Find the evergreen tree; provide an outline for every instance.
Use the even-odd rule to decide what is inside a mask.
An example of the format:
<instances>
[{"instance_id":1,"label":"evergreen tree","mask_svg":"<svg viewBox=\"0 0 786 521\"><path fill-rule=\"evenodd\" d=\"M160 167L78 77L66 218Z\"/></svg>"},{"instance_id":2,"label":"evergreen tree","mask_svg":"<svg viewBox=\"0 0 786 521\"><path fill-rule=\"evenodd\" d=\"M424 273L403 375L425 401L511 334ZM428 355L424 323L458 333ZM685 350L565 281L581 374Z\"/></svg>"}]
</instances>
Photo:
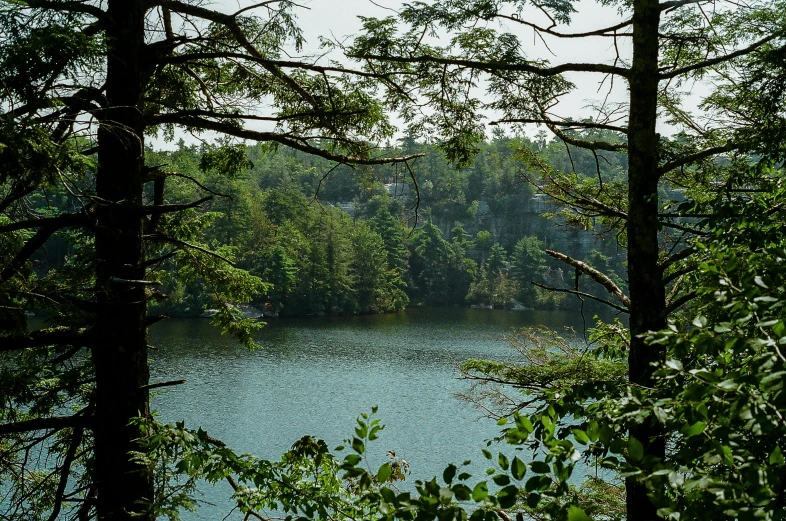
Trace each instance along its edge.
<instances>
[{"instance_id":1,"label":"evergreen tree","mask_svg":"<svg viewBox=\"0 0 786 521\"><path fill-rule=\"evenodd\" d=\"M536 236L522 238L515 244L511 260L511 274L513 278L519 285L518 299L528 305L534 305L537 292L532 282L542 282L545 270L547 270L545 249L543 244Z\"/></svg>"},{"instance_id":2,"label":"evergreen tree","mask_svg":"<svg viewBox=\"0 0 786 521\"><path fill-rule=\"evenodd\" d=\"M668 315L690 302L693 292L680 282L682 271L701 262L701 249L684 249L684 234L671 235L670 230L691 234L695 229L684 218L702 218L690 212L691 204L669 203L659 198L669 184L688 188L689 196L698 202L736 175L744 176L750 165L736 153L757 148L749 138L782 128L776 120L757 111L739 112L740 103L759 94L743 88L768 52L783 47L783 10L767 1L740 6L732 1L708 14L700 2L659 2L655 0L636 0L619 8L625 17L620 23L579 34L557 26L569 23L576 8L570 0L535 6L548 16L548 25L538 25L521 2L474 3L452 2L416 3L405 7L398 18L364 20L366 32L356 40L351 53L371 70L401 75L402 88L413 88L436 109L431 113L402 112L412 127L439 139L452 159L467 163L484 135L480 122L484 109L502 113L498 123L543 124L565 144L589 150L596 166L594 179L580 175L575 166L560 172L531 149L522 148L520 156L536 175L524 173L537 187L567 205L571 223L592 227L595 223L615 232L627 249L628 296L611 278L578 259L550 249L547 253L600 283L611 296L609 304L630 316L630 345L626 353L631 394L653 387L656 367L667 356L663 345L647 343L646 333L666 328ZM635 454L627 458L628 465L637 462L640 473L626 473L626 507L628 520L652 521L660 516L643 477L655 471L666 456L666 438L656 416L632 416L625 427ZM493 20L532 30L543 37L574 39L596 37L629 39L632 54L622 58L618 53L613 63L550 63L528 57L515 31L498 30L488 22ZM556 117L554 106L576 86L564 74L587 73L608 76L627 82L626 119L620 122L618 109L602 103L599 108L600 120L573 120ZM727 96L709 95L700 106L712 113L699 124L682 104L680 90L672 88L712 74L719 84L714 90ZM600 156L627 153L627 182L604 178ZM665 140L658 134L659 115L680 128L680 140ZM448 34L445 44L427 44L418 36L437 27ZM584 513L566 505L560 516L584 519ZM488 87L482 95L472 93L481 76ZM662 255L660 245L668 243L670 248Z\"/></svg>"},{"instance_id":3,"label":"evergreen tree","mask_svg":"<svg viewBox=\"0 0 786 521\"><path fill-rule=\"evenodd\" d=\"M227 13L185 1L110 0L106 2L0 2L1 70L0 229L4 246L13 246L0 273L0 293L10 296L14 329L3 329L3 355L31 349L29 361L4 376L0 431L15 463L0 467L4 497L22 498L6 506L27 519L97 516L100 520L154 519L167 494L158 494L150 465L132 454L142 452L149 422L148 324L157 320L146 312L162 276L154 268L176 257L183 277L204 279L218 307L217 324L248 342L256 324L237 318L228 302L248 300L265 289L261 281L234 267L234 251L187 240L209 223L196 209L217 197L207 191L184 203L175 202L179 184L192 176L145 163L145 137L154 134L173 137L176 129L197 133L210 131L236 139L278 143L340 163L386 162L370 157L368 143L393 135L370 86L370 76L315 65L309 60L282 61L283 48L299 48L303 40L293 18L293 3L285 1ZM245 147L230 139L202 151L201 170L235 178L248 167ZM57 234L77 249L69 265L32 276L30 260ZM26 328L23 311L47 311L53 323L35 334ZM48 190L69 193L73 204L58 206L32 203ZM24 456L22 447L51 447L58 455L40 465ZM26 495L28 475L47 472L36 492L45 502ZM251 130L246 122L262 120L279 122L271 131ZM270 107L270 112L249 112L248 107ZM33 383L43 379L52 385L45 389ZM90 356L76 355L85 347Z\"/></svg>"}]
</instances>

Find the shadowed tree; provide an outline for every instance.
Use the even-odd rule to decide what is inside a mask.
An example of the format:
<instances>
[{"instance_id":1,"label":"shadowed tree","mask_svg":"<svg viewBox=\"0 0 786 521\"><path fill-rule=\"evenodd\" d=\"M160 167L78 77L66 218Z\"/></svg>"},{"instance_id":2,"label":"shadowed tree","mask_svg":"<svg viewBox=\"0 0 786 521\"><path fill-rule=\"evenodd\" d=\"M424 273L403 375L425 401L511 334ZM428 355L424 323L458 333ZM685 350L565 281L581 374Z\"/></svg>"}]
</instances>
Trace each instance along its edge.
<instances>
[{"instance_id":1,"label":"shadowed tree","mask_svg":"<svg viewBox=\"0 0 786 521\"><path fill-rule=\"evenodd\" d=\"M144 420L149 417L149 389L162 385L149 383L147 327L161 317L147 316L147 302L160 295L155 268L166 259L179 259L183 271L205 280L219 306L217 324L249 341L254 325L235 316L227 301L247 300L264 289L260 281L233 267L229 252L211 251L193 240L203 223L193 210L210 204L214 192L185 203L172 203L182 182L195 180L164 165L145 165L145 143L148 136L211 132L227 138L204 152L201 169L234 177L247 166L243 139L287 146L340 163L375 164L408 159L375 157L374 143L393 134L374 95L377 75L288 58L287 50L299 50L302 40L290 1L265 2L232 12L206 8L197 2L164 0L54 1L0 1L0 111L0 239L2 243L0 294L2 305L0 441L4 517L33 519L95 516L103 521L154 518L156 500L152 472L146 462L130 455L141 448ZM67 240L73 250L61 267L49 266L43 251L53 237ZM47 312L50 325L32 332L25 323L25 311ZM29 451L52 452L55 457L39 469ZM28 472L45 472L34 488L26 485Z\"/></svg>"},{"instance_id":2,"label":"shadowed tree","mask_svg":"<svg viewBox=\"0 0 786 521\"><path fill-rule=\"evenodd\" d=\"M646 343L644 334L665 328L668 315L691 300L694 294L683 282L686 274L701 261L701 253L686 244L701 230L690 221L704 217L689 204L670 203L662 194L679 189L683 198L699 200L723 188L725 179L748 171L745 154L760 149L759 136L782 128L782 114L774 116L763 111L739 111L740 104L758 97L745 88L767 53L784 47L783 6L776 2L708 2L697 0L613 2L621 15L620 23L578 33L565 28L576 11L571 0L543 3L520 0L490 2L457 0L444 2L416 2L405 6L397 17L364 20L365 32L348 51L371 70L400 75L433 111L422 112L416 107L405 107L402 113L412 130L436 137L451 158L464 163L476 150L474 145L483 135L482 118L491 112L498 118L493 124L544 125L567 145L589 151L597 166L597 178L586 178L573 171L557 171L532 150L519 150L531 181L569 209L565 212L573 223L612 230L627 250L627 296L611 278L581 261L557 252L547 252L576 271L576 288L558 288L587 297L577 284L583 274L600 283L610 294L609 299L595 296L629 315L631 343L626 353L630 388L643 390L653 385L654 364L663 360L664 346ZM577 87L566 75L574 73L595 74L601 82L625 82L628 89L624 103L599 102L595 119L576 120L557 117L560 99ZM536 39L564 39L580 45L589 39L600 39L616 49L607 62L552 62L528 57L526 49L533 33ZM629 458L651 472L665 456L665 440L657 419L650 415L628 420L629 436L643 447L641 457ZM627 519L648 521L659 517L639 474L626 478ZM703 99L701 116L693 116L681 99L692 83L711 77L716 90ZM627 180L623 184L603 175L604 154L627 153ZM669 141L658 134L658 124L671 123L679 135Z\"/></svg>"}]
</instances>

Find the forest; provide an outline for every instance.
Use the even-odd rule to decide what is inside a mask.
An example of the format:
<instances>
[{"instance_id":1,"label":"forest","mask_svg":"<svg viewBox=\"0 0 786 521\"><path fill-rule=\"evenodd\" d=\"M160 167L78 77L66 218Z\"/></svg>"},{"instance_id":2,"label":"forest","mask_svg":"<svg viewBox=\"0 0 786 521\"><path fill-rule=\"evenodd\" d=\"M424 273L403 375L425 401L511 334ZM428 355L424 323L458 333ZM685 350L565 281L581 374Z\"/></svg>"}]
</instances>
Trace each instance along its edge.
<instances>
[{"instance_id":1,"label":"forest","mask_svg":"<svg viewBox=\"0 0 786 521\"><path fill-rule=\"evenodd\" d=\"M247 167L231 180L202 164L201 157L211 151L180 143L176 151L146 153L148 165L175 170L185 177L176 181L177 203L184 204L199 197L192 178L216 195L212 201L190 212L203 228L196 240L203 247L231 254L234 264L270 285L250 300L255 309L267 316L365 313L395 311L409 305L529 307L577 309L582 303L532 284L567 286L560 262L545 255L546 248L566 252L611 275L622 286L622 251L612 234L605 239L591 231L569 226L559 215L560 205L549 205L526 178L536 179L537 173L522 171L515 158L517 148L537 146L526 138L500 138L484 144L471 167L456 169L435 146L409 142L406 152L426 154L411 164L413 177L390 165L354 169L344 164L333 170L329 161L286 148L267 153L258 145L246 150ZM170 316L199 316L221 304L210 297L222 289L209 287L179 268L177 260L162 260L162 281L169 290L150 308ZM585 179L595 176L592 154L575 147L567 151L559 141L542 142L543 159L560 165L572 159ZM617 154L602 172L611 180L623 176L625 155ZM402 148L387 148L383 155L405 154ZM587 310L599 310L597 302L589 299ZM592 279L582 283L592 290ZM56 253L48 249L50 261Z\"/></svg>"},{"instance_id":2,"label":"forest","mask_svg":"<svg viewBox=\"0 0 786 521\"><path fill-rule=\"evenodd\" d=\"M304 7L290 0L210 4L189 0L0 0L0 520L178 520L199 507L198 484L228 482L234 509L243 519L412 521L775 520L786 518L786 306L786 195L782 162L786 157L786 5L779 1L635 0L628 2L441 0L403 4L376 17L363 16L354 36L314 35L319 54L307 55L297 15ZM150 330L170 316L208 314L215 326L252 350L262 322L243 313L247 304L269 316L378 313L417 305L612 309L574 341L544 328L521 330L512 339L519 361L465 360L460 371L475 384L472 400L498 421L499 437L478 450L490 468L474 475L458 462L445 462L442 474L404 487L403 463L394 458L373 469L364 457L384 429L376 410L358 413L357 425L341 448L306 435L276 461L238 452L196 424L162 423L151 408L151 393L183 382L151 379ZM580 115L560 111L573 96L597 92Z\"/></svg>"}]
</instances>

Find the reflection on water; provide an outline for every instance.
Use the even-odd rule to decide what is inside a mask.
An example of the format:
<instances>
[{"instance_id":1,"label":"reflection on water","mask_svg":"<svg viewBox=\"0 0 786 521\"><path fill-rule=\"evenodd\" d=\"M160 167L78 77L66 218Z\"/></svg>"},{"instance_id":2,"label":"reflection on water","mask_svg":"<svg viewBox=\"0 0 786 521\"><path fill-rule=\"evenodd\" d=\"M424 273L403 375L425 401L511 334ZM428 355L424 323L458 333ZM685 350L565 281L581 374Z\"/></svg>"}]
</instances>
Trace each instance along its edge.
<instances>
[{"instance_id":1,"label":"reflection on water","mask_svg":"<svg viewBox=\"0 0 786 521\"><path fill-rule=\"evenodd\" d=\"M349 317L315 317L272 321L256 337L265 349L251 352L240 348L231 337L223 336L204 320L172 320L152 327L151 342L159 348L151 354L153 381L185 378L188 382L156 397L153 402L165 422L185 420L188 427L202 427L238 451L276 459L296 440L307 433L325 439L332 448L352 433L355 417L377 404L386 429L371 451L380 462L387 450L393 450L411 464L413 479L439 475L447 463L478 458L483 442L499 433L493 421L479 419L479 412L452 396L468 386L457 378L457 364L468 358L508 359L514 354L499 337L526 325L545 325L559 330L567 326L581 328L581 318L571 312L523 312L464 309L413 309L396 314ZM228 512L223 506L201 508L199 519L210 519ZM205 490L206 498L215 503L229 490Z\"/></svg>"}]
</instances>

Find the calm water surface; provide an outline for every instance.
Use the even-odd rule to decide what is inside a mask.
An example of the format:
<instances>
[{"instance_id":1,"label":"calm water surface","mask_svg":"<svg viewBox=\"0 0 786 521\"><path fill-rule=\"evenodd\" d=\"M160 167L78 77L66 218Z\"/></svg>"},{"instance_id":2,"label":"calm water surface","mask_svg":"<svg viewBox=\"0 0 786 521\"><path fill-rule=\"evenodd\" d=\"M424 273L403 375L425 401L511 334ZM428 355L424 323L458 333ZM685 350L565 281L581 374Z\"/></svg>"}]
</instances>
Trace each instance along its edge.
<instances>
[{"instance_id":1,"label":"calm water surface","mask_svg":"<svg viewBox=\"0 0 786 521\"><path fill-rule=\"evenodd\" d=\"M480 458L483 441L494 437L499 431L493 421L480 418L480 413L453 395L467 389L468 383L457 379L459 362L469 358L510 359L514 354L499 337L524 326L545 325L559 330L569 325L581 329L581 317L571 312L513 311L466 309L418 309L395 314L352 317L319 317L273 320L256 337L265 349L254 351L244 350L230 337L220 335L205 319L171 320L152 327L151 342L159 348L152 353L152 381L184 378L188 382L156 397L153 402L164 422L185 421L188 427L201 426L236 450L275 460L305 433L325 439L332 448L353 433L355 417L377 405L386 428L371 450L372 457L382 461L387 450L393 450L411 464L413 479L440 475L446 463ZM228 486L204 489L205 499L216 505L201 507L198 519L221 519L228 511L221 497L230 494Z\"/></svg>"}]
</instances>

